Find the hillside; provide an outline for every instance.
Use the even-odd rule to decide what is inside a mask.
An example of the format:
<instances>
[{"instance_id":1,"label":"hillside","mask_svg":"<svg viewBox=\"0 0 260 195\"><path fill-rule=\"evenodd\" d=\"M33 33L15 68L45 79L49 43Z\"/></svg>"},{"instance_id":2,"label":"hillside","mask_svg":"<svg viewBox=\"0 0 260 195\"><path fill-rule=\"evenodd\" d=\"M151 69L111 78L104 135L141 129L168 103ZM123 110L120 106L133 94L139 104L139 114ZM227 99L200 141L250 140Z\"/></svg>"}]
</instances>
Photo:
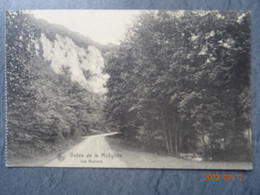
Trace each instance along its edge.
<instances>
[{"instance_id":1,"label":"hillside","mask_svg":"<svg viewBox=\"0 0 260 195\"><path fill-rule=\"evenodd\" d=\"M7 12L6 19L6 59L7 81L7 112L8 161L19 158L25 158L52 153L65 145L77 143L82 135L88 135L96 131L105 131L103 114L104 94L106 91L104 85L109 76L104 73L104 61L100 45L85 37L77 33L71 31L62 26L50 24L42 20L37 20L30 15L17 11L12 12Z\"/></svg>"},{"instance_id":2,"label":"hillside","mask_svg":"<svg viewBox=\"0 0 260 195\"><path fill-rule=\"evenodd\" d=\"M158 153L179 158L198 159L212 161L251 161L251 146L250 89L250 14L246 12L196 11L160 11L156 10L143 13L135 19L135 24L127 29L124 40L118 45L100 45L90 39L59 25L54 25L42 20L38 20L20 11L7 12L6 23L7 114L7 134L8 160L53 154L68 145L72 146L81 141L82 136L112 132L118 133L119 142L132 144L147 152ZM81 148L93 148L86 141ZM100 139L96 139L95 144L100 147ZM88 25L84 21L81 25Z\"/></svg>"}]
</instances>

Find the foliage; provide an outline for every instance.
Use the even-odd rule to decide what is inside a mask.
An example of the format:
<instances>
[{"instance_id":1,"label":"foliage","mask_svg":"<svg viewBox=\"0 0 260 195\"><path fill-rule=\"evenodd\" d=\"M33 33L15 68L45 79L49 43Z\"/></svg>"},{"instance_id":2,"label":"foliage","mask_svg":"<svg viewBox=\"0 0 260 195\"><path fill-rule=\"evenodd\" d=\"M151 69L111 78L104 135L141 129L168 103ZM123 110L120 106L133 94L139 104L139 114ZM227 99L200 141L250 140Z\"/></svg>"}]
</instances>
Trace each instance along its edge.
<instances>
[{"instance_id":1,"label":"foliage","mask_svg":"<svg viewBox=\"0 0 260 195\"><path fill-rule=\"evenodd\" d=\"M119 47L107 54L107 71L110 76L107 85L108 90L107 111L107 120L112 122L112 126L123 133L125 139L132 139L140 141L147 145L156 143L160 143L170 155L177 155L181 152L199 152L210 158L214 154L220 153L225 158L232 155L232 159L238 159L239 155L237 152L250 142L244 135L249 129L249 90L250 42L249 15L245 12L206 12L188 11L184 13L180 11L173 12L169 11L148 11L140 16L133 27L129 29L125 39ZM249 150L244 153L249 154ZM250 155L246 155L247 160Z\"/></svg>"},{"instance_id":2,"label":"foliage","mask_svg":"<svg viewBox=\"0 0 260 195\"><path fill-rule=\"evenodd\" d=\"M98 129L104 127L102 110L104 100L98 95L85 89L78 83L71 80L71 72L69 68L64 66L60 69L60 73L56 74L50 67L50 62L46 61L42 56L41 50L40 35L42 29L35 25L31 21L31 16L24 13L16 12L7 12L6 19L6 58L7 80L7 106L8 110L7 114L8 142L8 160L14 157L30 157L33 155L40 155L54 152L57 145L65 144L65 142L78 141L80 136L91 134L90 129L94 128Z\"/></svg>"}]
</instances>

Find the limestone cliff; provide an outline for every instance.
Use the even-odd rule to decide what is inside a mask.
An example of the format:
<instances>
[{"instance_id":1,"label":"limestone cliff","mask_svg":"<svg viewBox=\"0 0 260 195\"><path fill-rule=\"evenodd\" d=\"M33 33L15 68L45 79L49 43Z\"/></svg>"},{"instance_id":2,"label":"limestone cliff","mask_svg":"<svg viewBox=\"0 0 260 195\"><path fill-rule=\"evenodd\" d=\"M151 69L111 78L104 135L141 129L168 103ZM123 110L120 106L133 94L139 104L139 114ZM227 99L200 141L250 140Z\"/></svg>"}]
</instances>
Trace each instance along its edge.
<instances>
[{"instance_id":1,"label":"limestone cliff","mask_svg":"<svg viewBox=\"0 0 260 195\"><path fill-rule=\"evenodd\" d=\"M72 74L72 80L79 82L82 86L95 93L103 94L107 91L104 85L109 77L108 74L103 72L104 66L104 60L102 56L101 51L96 47L92 45L84 46L80 46L73 41L73 39L67 36L56 34L54 39L48 39L45 33L41 33L40 42L42 46L43 54L44 59L50 61L50 65L53 70L58 74L62 65L70 67Z\"/></svg>"}]
</instances>

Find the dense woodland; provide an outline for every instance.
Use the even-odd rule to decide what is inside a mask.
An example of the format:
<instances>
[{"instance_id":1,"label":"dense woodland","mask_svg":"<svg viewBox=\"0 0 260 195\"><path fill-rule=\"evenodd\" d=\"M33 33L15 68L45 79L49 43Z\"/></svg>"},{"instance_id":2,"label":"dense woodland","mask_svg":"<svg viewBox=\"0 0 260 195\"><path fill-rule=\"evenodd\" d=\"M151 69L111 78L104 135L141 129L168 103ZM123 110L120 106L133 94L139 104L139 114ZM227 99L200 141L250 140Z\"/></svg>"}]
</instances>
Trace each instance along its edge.
<instances>
[{"instance_id":1,"label":"dense woodland","mask_svg":"<svg viewBox=\"0 0 260 195\"><path fill-rule=\"evenodd\" d=\"M108 90L107 97L107 118L111 126L121 131L124 139L142 143L152 149L163 151L170 155L178 156L182 153L191 153L201 155L206 159L223 160L250 160L250 101L249 97L250 54L250 18L248 13L240 12L191 12L151 11L143 14L139 17L135 24L128 32L125 39L118 48L114 49L108 56L107 72L111 75L107 85Z\"/></svg>"},{"instance_id":2,"label":"dense woodland","mask_svg":"<svg viewBox=\"0 0 260 195\"><path fill-rule=\"evenodd\" d=\"M30 15L19 12L6 12L6 58L7 80L7 124L8 158L29 157L35 154L42 154L54 152L57 146L69 141L77 142L82 135L89 135L91 129L117 131L121 132L122 138L126 141L142 145L151 150L178 157L184 153L200 154L204 159L225 160L250 160L251 156L250 111L250 18L247 12L203 12L189 11L185 12L155 11L147 11L140 15L134 24L127 32L124 39L119 46L109 47L96 45L101 49L106 60L106 71L110 76L106 86L107 90L106 99L89 91L76 82L72 81L70 69L66 65L62 67L59 74L54 73L49 62L42 57L41 44L38 39L43 31L48 38L55 38L55 33L65 36L72 37L73 41L86 48L94 42L59 26L49 27L46 22L33 19Z\"/></svg>"},{"instance_id":3,"label":"dense woodland","mask_svg":"<svg viewBox=\"0 0 260 195\"><path fill-rule=\"evenodd\" d=\"M102 108L104 100L98 95L88 91L78 83L71 80L71 72L69 68L65 66L60 69L60 74L56 74L50 67L50 62L46 61L42 56L41 43L39 42L40 34L44 31L48 37L55 36L55 32L61 34L69 35L65 28L58 29L52 26L56 31L55 31L48 26L49 31L46 30L46 23L39 23L30 15L19 12L6 12L6 43L7 93L7 125L8 159L34 156L51 153L57 149L59 145L63 145L67 143L77 143L82 135L89 135L91 129L104 129L103 115ZM75 36L73 40L78 39ZM87 43L83 44L87 47Z\"/></svg>"}]
</instances>

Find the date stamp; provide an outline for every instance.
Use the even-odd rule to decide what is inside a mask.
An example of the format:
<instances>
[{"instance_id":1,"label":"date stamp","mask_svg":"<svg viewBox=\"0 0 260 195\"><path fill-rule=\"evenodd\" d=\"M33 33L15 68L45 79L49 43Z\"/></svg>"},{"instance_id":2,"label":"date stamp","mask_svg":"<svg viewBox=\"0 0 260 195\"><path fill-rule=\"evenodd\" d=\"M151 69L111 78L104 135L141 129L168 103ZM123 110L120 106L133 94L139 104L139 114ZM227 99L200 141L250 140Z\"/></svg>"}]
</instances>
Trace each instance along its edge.
<instances>
[{"instance_id":1,"label":"date stamp","mask_svg":"<svg viewBox=\"0 0 260 195\"><path fill-rule=\"evenodd\" d=\"M234 178L231 174L222 174L224 175L216 174L204 174L204 181L221 181L219 180L230 181L234 180L237 181L243 181L243 174L236 174Z\"/></svg>"}]
</instances>

